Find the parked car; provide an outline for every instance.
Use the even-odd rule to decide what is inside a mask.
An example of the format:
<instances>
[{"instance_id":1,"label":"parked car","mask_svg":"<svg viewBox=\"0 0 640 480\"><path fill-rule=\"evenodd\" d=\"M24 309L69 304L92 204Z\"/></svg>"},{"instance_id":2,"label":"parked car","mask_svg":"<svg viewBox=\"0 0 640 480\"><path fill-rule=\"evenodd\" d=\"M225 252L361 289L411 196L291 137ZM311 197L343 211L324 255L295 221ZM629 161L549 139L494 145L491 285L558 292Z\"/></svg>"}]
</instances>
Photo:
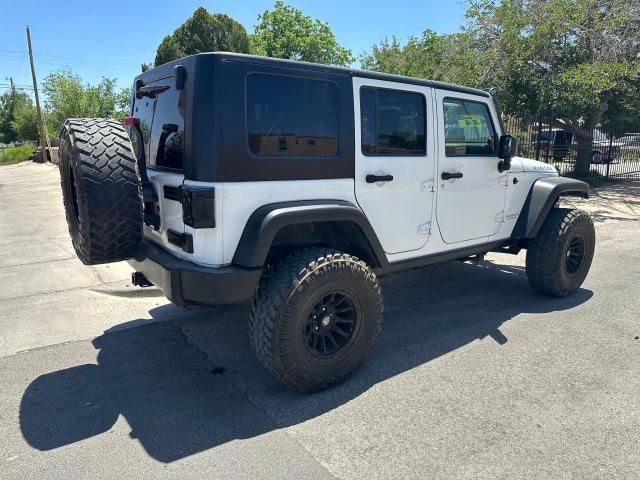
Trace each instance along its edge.
<instances>
[{"instance_id":1,"label":"parked car","mask_svg":"<svg viewBox=\"0 0 640 480\"><path fill-rule=\"evenodd\" d=\"M615 141L620 144L620 154L627 158L633 155L640 158L640 133L627 133Z\"/></svg>"},{"instance_id":2,"label":"parked car","mask_svg":"<svg viewBox=\"0 0 640 480\"><path fill-rule=\"evenodd\" d=\"M533 152L539 151L540 156L547 158L553 158L556 163L567 159L576 159L578 148L578 143L576 135L569 131L556 128L546 129L538 133L531 146ZM598 164L611 162L617 158L621 151L622 144L619 140L611 141L607 135L599 130L594 130L592 144L591 162Z\"/></svg>"}]
</instances>

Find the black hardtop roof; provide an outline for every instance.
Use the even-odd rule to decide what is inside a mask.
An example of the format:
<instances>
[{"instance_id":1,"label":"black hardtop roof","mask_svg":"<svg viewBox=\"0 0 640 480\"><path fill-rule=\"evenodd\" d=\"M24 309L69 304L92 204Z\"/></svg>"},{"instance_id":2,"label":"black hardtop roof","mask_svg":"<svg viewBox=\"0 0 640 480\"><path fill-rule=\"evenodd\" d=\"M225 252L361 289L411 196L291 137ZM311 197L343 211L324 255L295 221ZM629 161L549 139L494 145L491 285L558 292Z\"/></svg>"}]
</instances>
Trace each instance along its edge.
<instances>
[{"instance_id":1,"label":"black hardtop roof","mask_svg":"<svg viewBox=\"0 0 640 480\"><path fill-rule=\"evenodd\" d=\"M232 61L279 66L289 68L327 73L335 73L364 78L424 86L451 91L472 94L490 98L490 93L480 89L413 77L342 67L306 62L228 52L209 52L194 55L173 61L150 70L136 77L148 82L153 78L167 71L167 67L172 67L179 64L187 58L197 60L204 57L213 58L223 61Z\"/></svg>"}]
</instances>

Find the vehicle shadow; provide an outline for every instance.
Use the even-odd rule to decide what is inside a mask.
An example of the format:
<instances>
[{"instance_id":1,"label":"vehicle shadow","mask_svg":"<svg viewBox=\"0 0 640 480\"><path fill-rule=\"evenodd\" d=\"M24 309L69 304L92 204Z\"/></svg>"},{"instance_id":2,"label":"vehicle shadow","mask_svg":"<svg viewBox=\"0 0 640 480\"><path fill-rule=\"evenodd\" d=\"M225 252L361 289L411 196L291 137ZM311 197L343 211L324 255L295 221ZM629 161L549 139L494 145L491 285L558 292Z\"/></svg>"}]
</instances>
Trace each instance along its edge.
<instances>
[{"instance_id":1,"label":"vehicle shadow","mask_svg":"<svg viewBox=\"0 0 640 480\"><path fill-rule=\"evenodd\" d=\"M383 279L386 309L385 324L376 349L361 369L343 384L323 392L308 395L292 392L272 378L257 362L248 343L246 321L248 306L205 309L182 320L153 323L126 329L119 325L92 341L98 352L96 364L86 364L47 373L33 380L24 393L20 408L20 425L23 436L32 447L46 452L110 431L121 414L131 427L130 438L136 438L151 457L162 462L171 462L233 440L249 438L315 418L352 400L378 383L419 366L479 339L491 336L500 346L509 341L499 328L520 313L550 313L570 309L590 300L592 292L582 288L573 296L561 299L546 297L528 287L523 268L486 262L476 264L452 262ZM168 305L154 309L152 315L164 315ZM511 361L506 353L503 362Z\"/></svg>"}]
</instances>

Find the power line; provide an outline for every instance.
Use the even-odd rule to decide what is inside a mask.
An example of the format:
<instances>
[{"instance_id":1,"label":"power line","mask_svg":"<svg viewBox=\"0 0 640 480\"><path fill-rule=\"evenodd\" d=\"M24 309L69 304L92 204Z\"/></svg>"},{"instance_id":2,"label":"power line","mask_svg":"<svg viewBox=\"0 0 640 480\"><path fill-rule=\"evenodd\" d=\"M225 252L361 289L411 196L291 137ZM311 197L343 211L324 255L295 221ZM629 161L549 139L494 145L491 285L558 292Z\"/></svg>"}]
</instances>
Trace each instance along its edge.
<instances>
[{"instance_id":1,"label":"power line","mask_svg":"<svg viewBox=\"0 0 640 480\"><path fill-rule=\"evenodd\" d=\"M17 90L33 90L33 87L24 85L14 84L16 85L14 85ZM0 88L3 88L8 89L12 88L10 84L4 84L0 83Z\"/></svg>"},{"instance_id":2,"label":"power line","mask_svg":"<svg viewBox=\"0 0 640 480\"><path fill-rule=\"evenodd\" d=\"M27 58L26 52L22 57L21 61L16 72L16 79L17 79L22 71L23 66L25 62L26 56Z\"/></svg>"},{"instance_id":3,"label":"power line","mask_svg":"<svg viewBox=\"0 0 640 480\"><path fill-rule=\"evenodd\" d=\"M74 41L79 41L88 40L108 44L129 50L133 49L147 53L150 53L148 49L143 48L131 43L127 43L113 42L111 39L97 38L84 35L80 35L74 34ZM32 29L46 31L63 35L68 35L69 31L63 31L52 29L48 26L46 27L34 25L28 25ZM6 22L0 22L0 25L4 25L23 28L24 25Z\"/></svg>"},{"instance_id":4,"label":"power line","mask_svg":"<svg viewBox=\"0 0 640 480\"><path fill-rule=\"evenodd\" d=\"M48 54L37 52L33 52L34 57L43 57L55 59L69 60L74 62L78 62L87 63L95 65L110 65L124 67L129 67L133 64L130 62L123 62L105 61L95 62L87 58L71 57L59 55ZM0 55L4 54L11 55L24 55L28 53L25 51L8 50L0 49Z\"/></svg>"}]
</instances>

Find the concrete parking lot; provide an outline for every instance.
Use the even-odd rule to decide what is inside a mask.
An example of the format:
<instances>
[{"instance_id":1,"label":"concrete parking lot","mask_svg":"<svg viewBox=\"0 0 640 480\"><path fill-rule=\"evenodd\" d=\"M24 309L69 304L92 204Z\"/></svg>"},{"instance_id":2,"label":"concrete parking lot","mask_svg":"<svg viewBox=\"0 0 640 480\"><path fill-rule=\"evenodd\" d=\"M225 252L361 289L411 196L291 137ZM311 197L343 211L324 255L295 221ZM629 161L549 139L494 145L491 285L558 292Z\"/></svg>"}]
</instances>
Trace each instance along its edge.
<instances>
[{"instance_id":1,"label":"concrete parking lot","mask_svg":"<svg viewBox=\"0 0 640 480\"><path fill-rule=\"evenodd\" d=\"M577 294L564 300L546 297L529 288L523 267L524 256L491 255L479 264L453 262L384 278L385 324L378 344L370 359L347 383L312 396L292 393L267 374L254 357L247 340L247 306L188 310L169 304L157 290L131 287L126 263L86 268L76 259L66 230L57 170L52 166L27 163L0 168L0 478L238 478L423 479L637 479L640 471L640 188L636 182L602 188L591 200L578 203L593 212L597 230L597 249L590 276Z\"/></svg>"}]
</instances>

